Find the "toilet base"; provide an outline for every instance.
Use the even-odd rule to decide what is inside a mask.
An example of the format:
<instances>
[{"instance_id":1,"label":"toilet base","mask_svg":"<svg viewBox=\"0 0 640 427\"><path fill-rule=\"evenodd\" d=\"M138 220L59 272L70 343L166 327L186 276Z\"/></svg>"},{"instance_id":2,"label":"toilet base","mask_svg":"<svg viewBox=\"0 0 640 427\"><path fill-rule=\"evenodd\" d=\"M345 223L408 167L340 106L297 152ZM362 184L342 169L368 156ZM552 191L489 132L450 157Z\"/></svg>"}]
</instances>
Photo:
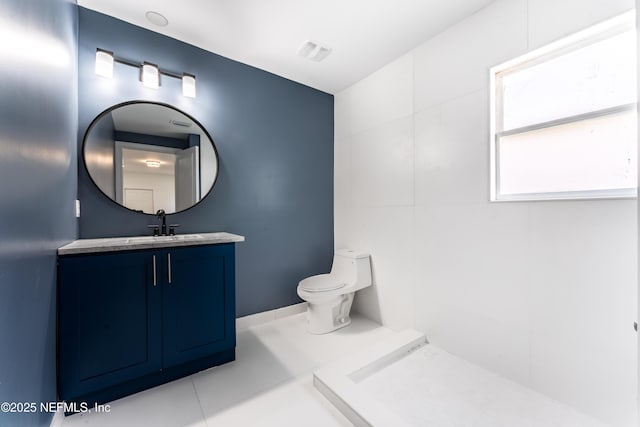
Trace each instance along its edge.
<instances>
[{"instance_id":1,"label":"toilet base","mask_svg":"<svg viewBox=\"0 0 640 427\"><path fill-rule=\"evenodd\" d=\"M307 315L307 331L312 334L326 334L345 327L351 323L351 319L349 315L353 300L354 292L343 294L329 300L320 303L308 302Z\"/></svg>"}]
</instances>

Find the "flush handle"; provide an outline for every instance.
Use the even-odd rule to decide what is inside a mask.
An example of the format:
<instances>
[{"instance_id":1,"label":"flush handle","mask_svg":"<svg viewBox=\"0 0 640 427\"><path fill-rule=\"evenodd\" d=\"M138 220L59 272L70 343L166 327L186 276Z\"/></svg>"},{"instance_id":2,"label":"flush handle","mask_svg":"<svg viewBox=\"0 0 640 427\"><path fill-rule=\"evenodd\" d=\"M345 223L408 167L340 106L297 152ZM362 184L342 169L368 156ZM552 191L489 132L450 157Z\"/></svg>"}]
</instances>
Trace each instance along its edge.
<instances>
[{"instance_id":1,"label":"flush handle","mask_svg":"<svg viewBox=\"0 0 640 427\"><path fill-rule=\"evenodd\" d=\"M168 266L168 283L171 284L172 282L171 262L171 254L169 253L167 254Z\"/></svg>"},{"instance_id":2,"label":"flush handle","mask_svg":"<svg viewBox=\"0 0 640 427\"><path fill-rule=\"evenodd\" d=\"M153 286L155 287L157 284L156 265L156 256L154 255L152 259L153 265Z\"/></svg>"}]
</instances>

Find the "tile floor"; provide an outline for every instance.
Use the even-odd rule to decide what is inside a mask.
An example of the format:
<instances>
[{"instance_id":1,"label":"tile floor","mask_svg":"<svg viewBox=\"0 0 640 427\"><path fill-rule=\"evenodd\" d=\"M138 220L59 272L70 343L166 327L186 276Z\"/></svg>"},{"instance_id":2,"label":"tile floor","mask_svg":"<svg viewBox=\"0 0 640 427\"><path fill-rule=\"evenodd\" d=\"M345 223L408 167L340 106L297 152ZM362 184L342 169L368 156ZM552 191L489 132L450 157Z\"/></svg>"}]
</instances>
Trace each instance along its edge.
<instances>
[{"instance_id":1,"label":"tile floor","mask_svg":"<svg viewBox=\"0 0 640 427\"><path fill-rule=\"evenodd\" d=\"M110 412L79 414L64 418L62 426L121 427L136 426L171 427L298 426L303 425L312 427L351 426L348 420L329 403L312 385L312 372L333 361L392 335L392 331L362 317L354 316L352 325L330 334L317 336L306 333L304 326L304 314L297 314L237 332L236 361L112 402Z\"/></svg>"}]
</instances>

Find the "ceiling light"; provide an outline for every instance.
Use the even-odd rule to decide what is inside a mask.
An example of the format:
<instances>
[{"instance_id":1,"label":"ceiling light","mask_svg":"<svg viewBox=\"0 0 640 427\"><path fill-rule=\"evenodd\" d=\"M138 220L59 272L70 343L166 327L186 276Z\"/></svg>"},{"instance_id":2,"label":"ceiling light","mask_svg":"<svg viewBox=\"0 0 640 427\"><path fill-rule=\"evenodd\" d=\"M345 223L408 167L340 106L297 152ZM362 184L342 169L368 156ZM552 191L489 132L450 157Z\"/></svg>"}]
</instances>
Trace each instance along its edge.
<instances>
[{"instance_id":1,"label":"ceiling light","mask_svg":"<svg viewBox=\"0 0 640 427\"><path fill-rule=\"evenodd\" d=\"M141 68L141 80L144 86L151 88L157 89L160 85L160 73L157 65L145 62L144 62Z\"/></svg>"},{"instance_id":2,"label":"ceiling light","mask_svg":"<svg viewBox=\"0 0 640 427\"><path fill-rule=\"evenodd\" d=\"M146 160L145 162L148 167L155 168L159 168L161 164L161 162L160 161L152 160Z\"/></svg>"},{"instance_id":3,"label":"ceiling light","mask_svg":"<svg viewBox=\"0 0 640 427\"><path fill-rule=\"evenodd\" d=\"M187 127L191 127L192 125L191 123L183 121L175 120L170 120L170 123L176 126Z\"/></svg>"},{"instance_id":4,"label":"ceiling light","mask_svg":"<svg viewBox=\"0 0 640 427\"><path fill-rule=\"evenodd\" d=\"M97 49L96 54L95 73L100 76L108 78L112 78L113 74L113 68L114 60L113 53L105 50Z\"/></svg>"},{"instance_id":5,"label":"ceiling light","mask_svg":"<svg viewBox=\"0 0 640 427\"><path fill-rule=\"evenodd\" d=\"M196 98L196 82L195 77L196 76L184 73L182 77L182 86L183 96L192 98Z\"/></svg>"},{"instance_id":6,"label":"ceiling light","mask_svg":"<svg viewBox=\"0 0 640 427\"><path fill-rule=\"evenodd\" d=\"M168 25L168 21L166 17L163 15L157 12L153 11L146 11L145 15L148 21L155 25L163 27Z\"/></svg>"}]
</instances>

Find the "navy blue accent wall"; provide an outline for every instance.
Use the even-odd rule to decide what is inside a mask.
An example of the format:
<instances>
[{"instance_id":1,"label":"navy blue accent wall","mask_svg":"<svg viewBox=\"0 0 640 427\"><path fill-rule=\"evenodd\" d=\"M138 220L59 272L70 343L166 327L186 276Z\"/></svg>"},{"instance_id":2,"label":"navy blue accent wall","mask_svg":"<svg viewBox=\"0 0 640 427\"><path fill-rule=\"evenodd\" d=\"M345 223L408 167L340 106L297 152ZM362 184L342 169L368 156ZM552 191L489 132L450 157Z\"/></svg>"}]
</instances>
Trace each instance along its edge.
<instances>
[{"instance_id":1,"label":"navy blue accent wall","mask_svg":"<svg viewBox=\"0 0 640 427\"><path fill-rule=\"evenodd\" d=\"M56 247L77 238L77 222L74 216L74 200L76 196L77 74L77 5L71 0L3 0L0 5L0 32L3 44L30 50L14 51L4 49L0 63L0 402L47 402L56 400L55 330L56 326ZM0 426L49 426L51 413L0 413Z\"/></svg>"},{"instance_id":2,"label":"navy blue accent wall","mask_svg":"<svg viewBox=\"0 0 640 427\"><path fill-rule=\"evenodd\" d=\"M94 117L113 104L139 99L171 104L191 115L209 131L216 145L220 160L218 181L210 195L194 208L170 216L168 222L181 224L180 233L226 231L246 236L246 242L238 244L236 261L237 315L241 316L300 302L296 294L297 282L306 276L330 271L333 252L333 96L147 30L83 8L79 8L79 142ZM152 216L129 211L113 203L95 188L84 167L80 166L78 183L82 209L80 232L82 238L148 234L147 225L156 222ZM112 81L94 75L95 51L97 47L115 52L116 56L137 61L149 61L174 72L185 72L197 75L197 99L182 97L180 80L164 77L158 90L145 88L138 82L138 69L116 64Z\"/></svg>"}]
</instances>

